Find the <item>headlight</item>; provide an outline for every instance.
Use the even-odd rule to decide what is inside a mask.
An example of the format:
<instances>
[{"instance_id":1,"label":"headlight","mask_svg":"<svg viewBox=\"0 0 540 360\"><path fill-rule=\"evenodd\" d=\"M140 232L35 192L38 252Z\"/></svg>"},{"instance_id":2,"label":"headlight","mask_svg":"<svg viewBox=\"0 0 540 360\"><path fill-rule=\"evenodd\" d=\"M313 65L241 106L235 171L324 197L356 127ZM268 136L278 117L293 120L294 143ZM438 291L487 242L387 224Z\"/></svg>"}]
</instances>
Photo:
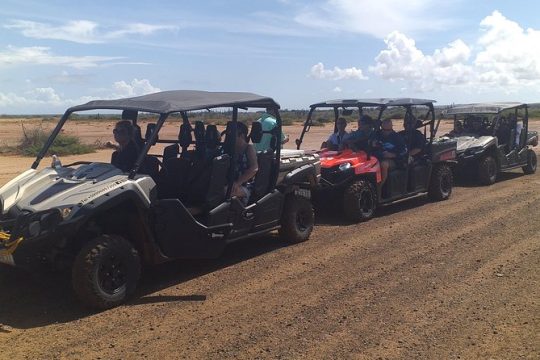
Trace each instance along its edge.
<instances>
[{"instance_id":1,"label":"headlight","mask_svg":"<svg viewBox=\"0 0 540 360\"><path fill-rule=\"evenodd\" d=\"M338 167L340 171L345 171L351 168L351 164L349 163L343 163L338 166Z\"/></svg>"}]
</instances>

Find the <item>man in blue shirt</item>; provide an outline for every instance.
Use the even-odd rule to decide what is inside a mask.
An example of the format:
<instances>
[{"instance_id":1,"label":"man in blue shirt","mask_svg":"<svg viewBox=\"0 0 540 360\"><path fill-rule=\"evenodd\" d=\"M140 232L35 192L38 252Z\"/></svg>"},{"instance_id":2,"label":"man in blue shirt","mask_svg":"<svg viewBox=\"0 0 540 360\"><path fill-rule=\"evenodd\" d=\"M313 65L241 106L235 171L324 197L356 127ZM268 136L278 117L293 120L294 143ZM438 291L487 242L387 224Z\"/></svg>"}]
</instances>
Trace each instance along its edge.
<instances>
[{"instance_id":1,"label":"man in blue shirt","mask_svg":"<svg viewBox=\"0 0 540 360\"><path fill-rule=\"evenodd\" d=\"M267 108L265 114L264 112L257 121L261 123L262 129L264 133L259 143L254 143L256 151L265 151L271 148L272 134L270 133L277 125L277 121L274 114L273 109ZM280 146L285 143L289 140L288 136L284 135L283 130L280 135Z\"/></svg>"},{"instance_id":2,"label":"man in blue shirt","mask_svg":"<svg viewBox=\"0 0 540 360\"><path fill-rule=\"evenodd\" d=\"M373 121L371 117L367 115L363 115L358 121L358 130L351 132L344 142L344 146L348 147L354 151L363 150L367 150L369 141L373 136Z\"/></svg>"},{"instance_id":3,"label":"man in blue shirt","mask_svg":"<svg viewBox=\"0 0 540 360\"><path fill-rule=\"evenodd\" d=\"M384 119L381 124L381 128L375 135L375 139L373 142L374 154L380 162L382 180L381 185L383 185L387 179L389 170L396 167L396 161L401 161L407 152L407 147L402 137L393 130L392 119Z\"/></svg>"}]
</instances>

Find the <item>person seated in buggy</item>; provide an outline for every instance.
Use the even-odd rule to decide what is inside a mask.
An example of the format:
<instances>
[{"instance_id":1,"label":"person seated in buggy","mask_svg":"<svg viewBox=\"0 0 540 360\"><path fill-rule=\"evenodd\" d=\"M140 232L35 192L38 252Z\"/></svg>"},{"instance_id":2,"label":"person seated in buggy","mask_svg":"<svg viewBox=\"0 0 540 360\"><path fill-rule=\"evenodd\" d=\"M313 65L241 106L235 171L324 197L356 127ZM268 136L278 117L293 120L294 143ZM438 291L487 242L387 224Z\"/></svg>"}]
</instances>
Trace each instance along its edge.
<instances>
[{"instance_id":1,"label":"person seated in buggy","mask_svg":"<svg viewBox=\"0 0 540 360\"><path fill-rule=\"evenodd\" d=\"M244 123L238 122L236 132L235 150L236 160L234 164L234 182L232 188L231 195L236 197L243 203L244 207L248 202L251 195L252 181L258 170L257 154L254 145L249 143L248 132L248 128Z\"/></svg>"},{"instance_id":2,"label":"person seated in buggy","mask_svg":"<svg viewBox=\"0 0 540 360\"><path fill-rule=\"evenodd\" d=\"M343 146L349 148L354 151L363 150L367 150L369 141L373 137L374 133L373 129L374 123L372 118L367 115L363 115L358 121L358 129L350 133L348 137L344 141Z\"/></svg>"},{"instance_id":3,"label":"person seated in buggy","mask_svg":"<svg viewBox=\"0 0 540 360\"><path fill-rule=\"evenodd\" d=\"M131 121L127 120L122 120L117 122L113 131L114 138L118 145L112 155L111 164L125 172L127 172L132 169L137 159L140 150L134 138L135 131Z\"/></svg>"},{"instance_id":4,"label":"person seated in buggy","mask_svg":"<svg viewBox=\"0 0 540 360\"><path fill-rule=\"evenodd\" d=\"M372 139L373 155L379 160L381 168L381 176L382 178L381 185L384 184L388 176L389 171L397 166L398 162L402 162L407 152L407 147L402 137L397 133L393 129L392 119L384 119L381 124L381 129L375 133L373 141Z\"/></svg>"},{"instance_id":5,"label":"person seated in buggy","mask_svg":"<svg viewBox=\"0 0 540 360\"><path fill-rule=\"evenodd\" d=\"M321 149L336 150L342 150L344 143L350 134L346 131L347 121L344 117L338 118L336 123L337 131L331 134L327 140L321 144Z\"/></svg>"},{"instance_id":6,"label":"person seated in buggy","mask_svg":"<svg viewBox=\"0 0 540 360\"><path fill-rule=\"evenodd\" d=\"M411 116L406 116L403 122L403 126L404 130L400 131L399 133L403 138L406 145L408 149L408 162L411 163L420 158L424 154L426 145L426 140L424 134L417 128L422 126L422 122L418 120Z\"/></svg>"}]
</instances>

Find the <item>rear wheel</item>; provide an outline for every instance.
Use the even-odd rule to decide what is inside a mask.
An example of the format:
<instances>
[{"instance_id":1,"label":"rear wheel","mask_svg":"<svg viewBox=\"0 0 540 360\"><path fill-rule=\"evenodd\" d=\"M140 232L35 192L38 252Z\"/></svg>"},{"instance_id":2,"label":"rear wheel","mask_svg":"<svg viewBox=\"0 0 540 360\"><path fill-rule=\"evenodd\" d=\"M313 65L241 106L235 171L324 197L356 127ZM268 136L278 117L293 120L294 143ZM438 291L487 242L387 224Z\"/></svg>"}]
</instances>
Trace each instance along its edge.
<instances>
[{"instance_id":1,"label":"rear wheel","mask_svg":"<svg viewBox=\"0 0 540 360\"><path fill-rule=\"evenodd\" d=\"M435 167L432 174L430 183L428 191L428 196L431 200L436 201L440 201L445 200L449 198L451 194L453 185L453 175L451 170L448 165L440 165Z\"/></svg>"},{"instance_id":2,"label":"rear wheel","mask_svg":"<svg viewBox=\"0 0 540 360\"><path fill-rule=\"evenodd\" d=\"M343 195L343 208L345 216L350 220L355 222L368 220L373 217L377 206L377 196L373 186L370 181L364 180L355 181L346 188Z\"/></svg>"},{"instance_id":3,"label":"rear wheel","mask_svg":"<svg viewBox=\"0 0 540 360\"><path fill-rule=\"evenodd\" d=\"M493 157L488 155L480 160L478 170L478 174L479 182L484 185L490 185L496 182L498 170L497 163Z\"/></svg>"},{"instance_id":4,"label":"rear wheel","mask_svg":"<svg viewBox=\"0 0 540 360\"><path fill-rule=\"evenodd\" d=\"M312 232L314 224L314 214L313 207L310 200L302 196L292 194L286 197L283 211L281 219L281 226L279 230L279 234L282 239L290 243L299 243L307 240Z\"/></svg>"},{"instance_id":5,"label":"rear wheel","mask_svg":"<svg viewBox=\"0 0 540 360\"><path fill-rule=\"evenodd\" d=\"M140 276L141 268L140 259L138 253L129 242L120 236L103 235L94 239L84 246L77 256L73 265L72 276L73 287L77 295L83 303L90 307L101 309L111 308L124 302L135 290Z\"/></svg>"},{"instance_id":6,"label":"rear wheel","mask_svg":"<svg viewBox=\"0 0 540 360\"><path fill-rule=\"evenodd\" d=\"M527 152L527 163L526 165L522 167L524 173L527 174L533 174L536 172L537 164L537 158L535 153L532 149L528 149Z\"/></svg>"}]
</instances>

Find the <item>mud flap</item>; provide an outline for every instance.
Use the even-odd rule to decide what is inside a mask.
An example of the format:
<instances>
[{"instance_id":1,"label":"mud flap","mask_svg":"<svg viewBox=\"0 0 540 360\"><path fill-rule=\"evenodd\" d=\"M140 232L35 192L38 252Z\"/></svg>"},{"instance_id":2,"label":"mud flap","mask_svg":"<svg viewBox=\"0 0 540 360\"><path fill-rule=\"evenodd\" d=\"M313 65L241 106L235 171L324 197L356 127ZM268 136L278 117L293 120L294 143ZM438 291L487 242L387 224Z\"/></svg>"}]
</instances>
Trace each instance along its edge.
<instances>
[{"instance_id":1,"label":"mud flap","mask_svg":"<svg viewBox=\"0 0 540 360\"><path fill-rule=\"evenodd\" d=\"M153 208L154 222L154 231L156 240L162 251L167 257L182 259L212 258L217 257L221 254L225 246L227 238L232 228L232 224L228 223L208 227L200 223L193 217L182 203L176 199L167 199L163 200L159 200Z\"/></svg>"}]
</instances>

